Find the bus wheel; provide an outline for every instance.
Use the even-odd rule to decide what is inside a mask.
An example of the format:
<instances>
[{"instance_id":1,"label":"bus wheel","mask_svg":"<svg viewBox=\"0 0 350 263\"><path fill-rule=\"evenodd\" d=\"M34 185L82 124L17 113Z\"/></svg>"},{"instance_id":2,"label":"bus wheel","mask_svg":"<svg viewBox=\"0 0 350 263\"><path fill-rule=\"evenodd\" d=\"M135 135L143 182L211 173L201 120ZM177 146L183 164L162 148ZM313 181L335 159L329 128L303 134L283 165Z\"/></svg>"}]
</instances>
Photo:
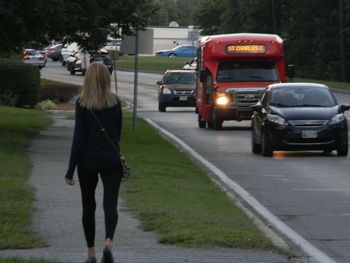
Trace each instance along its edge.
<instances>
[{"instance_id":1,"label":"bus wheel","mask_svg":"<svg viewBox=\"0 0 350 263\"><path fill-rule=\"evenodd\" d=\"M202 115L198 114L198 124L199 128L206 128L206 122L202 120L201 116Z\"/></svg>"},{"instance_id":2,"label":"bus wheel","mask_svg":"<svg viewBox=\"0 0 350 263\"><path fill-rule=\"evenodd\" d=\"M223 121L219 118L218 117L215 111L213 111L212 116L211 123L212 121L212 126L213 126L212 128L216 130L220 130L222 129L222 125Z\"/></svg>"}]
</instances>

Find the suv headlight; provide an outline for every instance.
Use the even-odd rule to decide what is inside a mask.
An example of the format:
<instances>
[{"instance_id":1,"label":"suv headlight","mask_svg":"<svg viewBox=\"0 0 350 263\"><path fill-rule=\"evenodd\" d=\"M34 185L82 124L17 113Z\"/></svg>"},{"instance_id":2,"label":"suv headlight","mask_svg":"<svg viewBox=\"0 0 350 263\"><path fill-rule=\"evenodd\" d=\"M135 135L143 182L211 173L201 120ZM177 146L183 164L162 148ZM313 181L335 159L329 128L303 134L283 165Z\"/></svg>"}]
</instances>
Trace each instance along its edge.
<instances>
[{"instance_id":1,"label":"suv headlight","mask_svg":"<svg viewBox=\"0 0 350 263\"><path fill-rule=\"evenodd\" d=\"M162 93L165 94L171 94L172 93L171 90L165 87L164 86Z\"/></svg>"},{"instance_id":2,"label":"suv headlight","mask_svg":"<svg viewBox=\"0 0 350 263\"><path fill-rule=\"evenodd\" d=\"M269 121L279 125L288 125L287 121L282 117L278 115L270 114L269 115L268 113L267 118Z\"/></svg>"},{"instance_id":3,"label":"suv headlight","mask_svg":"<svg viewBox=\"0 0 350 263\"><path fill-rule=\"evenodd\" d=\"M341 114L337 114L330 120L329 124L337 124L343 122L345 118L343 113L339 113Z\"/></svg>"}]
</instances>

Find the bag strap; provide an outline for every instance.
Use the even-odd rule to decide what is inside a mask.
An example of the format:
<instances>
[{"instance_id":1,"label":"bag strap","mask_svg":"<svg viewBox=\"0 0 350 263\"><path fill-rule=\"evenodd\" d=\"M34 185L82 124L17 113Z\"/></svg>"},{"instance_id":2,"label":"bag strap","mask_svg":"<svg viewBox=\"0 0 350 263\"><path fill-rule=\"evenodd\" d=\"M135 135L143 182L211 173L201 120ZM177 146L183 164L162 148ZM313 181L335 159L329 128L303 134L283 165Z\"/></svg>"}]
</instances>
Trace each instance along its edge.
<instances>
[{"instance_id":1,"label":"bag strap","mask_svg":"<svg viewBox=\"0 0 350 263\"><path fill-rule=\"evenodd\" d=\"M117 148L115 144L114 144L112 140L109 136L104 128L98 118L93 110L90 110L90 111L92 115L102 132L105 136L107 140L112 146L120 158L120 153Z\"/></svg>"}]
</instances>

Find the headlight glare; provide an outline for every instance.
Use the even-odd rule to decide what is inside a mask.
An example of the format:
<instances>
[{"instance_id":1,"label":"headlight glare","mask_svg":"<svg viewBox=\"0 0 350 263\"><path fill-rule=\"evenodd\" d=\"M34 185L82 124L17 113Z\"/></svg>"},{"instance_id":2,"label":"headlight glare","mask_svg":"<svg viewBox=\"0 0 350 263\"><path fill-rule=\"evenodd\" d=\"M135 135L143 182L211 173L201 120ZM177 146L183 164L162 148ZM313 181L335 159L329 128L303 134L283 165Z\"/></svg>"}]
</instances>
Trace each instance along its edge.
<instances>
[{"instance_id":1,"label":"headlight glare","mask_svg":"<svg viewBox=\"0 0 350 263\"><path fill-rule=\"evenodd\" d=\"M171 94L172 93L171 90L165 87L163 89L163 94Z\"/></svg>"},{"instance_id":2,"label":"headlight glare","mask_svg":"<svg viewBox=\"0 0 350 263\"><path fill-rule=\"evenodd\" d=\"M336 114L330 121L329 123L332 124L337 124L343 122L345 118L343 113L339 113L341 114Z\"/></svg>"},{"instance_id":3,"label":"headlight glare","mask_svg":"<svg viewBox=\"0 0 350 263\"><path fill-rule=\"evenodd\" d=\"M224 106L228 104L228 98L225 96L220 96L222 97L218 97L216 100L216 104L222 106Z\"/></svg>"},{"instance_id":4,"label":"headlight glare","mask_svg":"<svg viewBox=\"0 0 350 263\"><path fill-rule=\"evenodd\" d=\"M278 115L270 114L269 115L268 113L267 118L269 121L279 125L288 125L287 121L282 117Z\"/></svg>"}]
</instances>

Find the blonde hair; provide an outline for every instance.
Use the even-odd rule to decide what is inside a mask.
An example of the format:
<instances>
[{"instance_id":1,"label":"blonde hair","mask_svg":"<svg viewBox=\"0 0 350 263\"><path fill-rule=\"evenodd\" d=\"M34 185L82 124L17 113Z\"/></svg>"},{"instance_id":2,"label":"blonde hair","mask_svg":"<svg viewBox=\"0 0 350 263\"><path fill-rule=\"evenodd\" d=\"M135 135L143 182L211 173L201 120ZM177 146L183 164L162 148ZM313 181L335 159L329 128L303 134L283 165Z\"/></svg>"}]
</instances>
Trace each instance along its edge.
<instances>
[{"instance_id":1,"label":"blonde hair","mask_svg":"<svg viewBox=\"0 0 350 263\"><path fill-rule=\"evenodd\" d=\"M112 93L110 85L111 85L111 80L109 72L107 68L101 63L97 62L90 63L90 65L86 73L84 80L83 89L80 100L80 105L90 110L93 109L100 110L114 106L118 101L116 95Z\"/></svg>"}]
</instances>

